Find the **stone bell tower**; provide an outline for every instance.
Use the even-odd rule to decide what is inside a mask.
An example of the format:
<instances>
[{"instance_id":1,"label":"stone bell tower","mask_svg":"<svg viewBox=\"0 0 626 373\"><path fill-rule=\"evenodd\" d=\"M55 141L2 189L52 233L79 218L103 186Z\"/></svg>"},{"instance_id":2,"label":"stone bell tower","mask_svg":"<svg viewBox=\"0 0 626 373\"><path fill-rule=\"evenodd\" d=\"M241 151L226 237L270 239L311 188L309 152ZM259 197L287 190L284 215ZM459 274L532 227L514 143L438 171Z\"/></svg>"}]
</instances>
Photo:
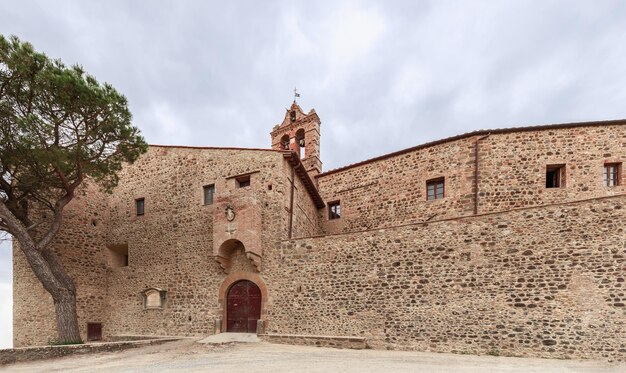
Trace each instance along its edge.
<instances>
[{"instance_id":1,"label":"stone bell tower","mask_svg":"<svg viewBox=\"0 0 626 373\"><path fill-rule=\"evenodd\" d=\"M305 169L311 178L322 172L322 163L320 157L320 129L321 121L313 108L306 115L295 100L286 112L284 119L281 124L275 126L271 133L272 149L283 150L290 150L297 153Z\"/></svg>"}]
</instances>

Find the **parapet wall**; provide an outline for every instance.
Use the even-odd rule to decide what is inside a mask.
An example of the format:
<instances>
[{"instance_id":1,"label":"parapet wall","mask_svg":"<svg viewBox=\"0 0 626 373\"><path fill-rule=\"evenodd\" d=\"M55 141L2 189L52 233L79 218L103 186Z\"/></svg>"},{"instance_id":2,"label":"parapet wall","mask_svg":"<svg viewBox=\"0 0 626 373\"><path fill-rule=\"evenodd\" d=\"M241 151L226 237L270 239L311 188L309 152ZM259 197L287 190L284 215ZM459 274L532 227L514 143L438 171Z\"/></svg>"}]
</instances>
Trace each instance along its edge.
<instances>
[{"instance_id":1,"label":"parapet wall","mask_svg":"<svg viewBox=\"0 0 626 373\"><path fill-rule=\"evenodd\" d=\"M357 336L366 338L372 347L460 353L496 353L505 355L562 358L595 358L624 360L626 356L626 239L624 223L626 219L626 195L547 206L369 231L299 239L277 243L266 264L264 277L270 285L271 306L267 333Z\"/></svg>"}]
</instances>

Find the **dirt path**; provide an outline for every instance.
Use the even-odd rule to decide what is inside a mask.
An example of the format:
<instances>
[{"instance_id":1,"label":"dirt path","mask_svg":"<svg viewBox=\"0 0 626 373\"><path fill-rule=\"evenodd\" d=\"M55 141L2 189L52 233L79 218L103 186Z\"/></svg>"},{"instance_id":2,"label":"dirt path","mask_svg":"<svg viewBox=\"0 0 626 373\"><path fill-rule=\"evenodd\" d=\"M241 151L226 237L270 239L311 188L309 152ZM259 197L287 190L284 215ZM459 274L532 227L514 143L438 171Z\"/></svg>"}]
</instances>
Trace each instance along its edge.
<instances>
[{"instance_id":1,"label":"dirt path","mask_svg":"<svg viewBox=\"0 0 626 373\"><path fill-rule=\"evenodd\" d=\"M485 373L489 372L550 373L580 373L584 372L603 373L626 372L626 364L616 365L592 361L534 359L392 351L366 350L348 350L269 344L265 343L206 345L197 343L193 340L183 340L164 344L111 353L102 353L15 364L4 367L0 370L12 372L167 372L183 371L188 372L227 372L231 373L270 372L274 373L297 372L326 373L330 372L363 373L379 372L408 373L426 372L431 373Z\"/></svg>"}]
</instances>

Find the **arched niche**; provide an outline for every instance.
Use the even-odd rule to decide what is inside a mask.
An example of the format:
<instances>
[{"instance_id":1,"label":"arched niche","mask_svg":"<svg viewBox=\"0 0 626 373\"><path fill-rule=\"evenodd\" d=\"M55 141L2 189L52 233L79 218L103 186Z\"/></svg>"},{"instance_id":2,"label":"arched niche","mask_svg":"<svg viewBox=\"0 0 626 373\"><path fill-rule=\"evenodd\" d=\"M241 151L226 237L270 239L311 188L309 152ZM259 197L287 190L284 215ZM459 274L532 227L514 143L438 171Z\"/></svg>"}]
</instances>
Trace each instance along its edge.
<instances>
[{"instance_id":1,"label":"arched niche","mask_svg":"<svg viewBox=\"0 0 626 373\"><path fill-rule=\"evenodd\" d=\"M149 288L142 291L142 295L143 305L144 309L163 309L165 304L166 298L166 291L162 289L154 288Z\"/></svg>"},{"instance_id":2,"label":"arched niche","mask_svg":"<svg viewBox=\"0 0 626 373\"><path fill-rule=\"evenodd\" d=\"M261 259L257 254L246 250L245 245L240 240L234 239L228 239L221 244L217 252L216 260L221 266L225 273L229 273L233 266L233 259L240 253L246 257L249 262L253 270L258 272L260 271Z\"/></svg>"}]
</instances>

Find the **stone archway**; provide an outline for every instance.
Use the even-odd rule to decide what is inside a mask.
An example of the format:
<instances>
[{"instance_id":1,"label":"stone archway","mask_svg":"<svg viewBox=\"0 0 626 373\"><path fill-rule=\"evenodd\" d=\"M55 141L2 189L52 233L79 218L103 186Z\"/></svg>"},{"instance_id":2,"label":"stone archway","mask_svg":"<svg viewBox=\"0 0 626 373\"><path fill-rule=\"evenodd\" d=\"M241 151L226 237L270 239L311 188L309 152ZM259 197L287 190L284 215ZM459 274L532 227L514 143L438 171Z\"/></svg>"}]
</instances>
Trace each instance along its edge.
<instances>
[{"instance_id":1,"label":"stone archway","mask_svg":"<svg viewBox=\"0 0 626 373\"><path fill-rule=\"evenodd\" d=\"M229 331L228 326L229 322L228 315L228 296L231 289L238 283L245 281L253 283L260 293L260 308L259 315L254 317L264 321L265 328L267 325L266 313L268 297L268 289L261 277L257 274L243 271L237 271L229 274L223 282L219 290L218 301L220 309L221 319L221 323L220 332L224 332Z\"/></svg>"},{"instance_id":2,"label":"stone archway","mask_svg":"<svg viewBox=\"0 0 626 373\"><path fill-rule=\"evenodd\" d=\"M261 315L261 306L262 298L260 289L254 282L247 280L240 280L232 285L229 289L227 294L226 311L227 316L226 321L226 332L251 333L257 332L257 320L259 320Z\"/></svg>"},{"instance_id":3,"label":"stone archway","mask_svg":"<svg viewBox=\"0 0 626 373\"><path fill-rule=\"evenodd\" d=\"M220 245L215 258L222 268L225 273L229 273L232 269L234 263L233 259L239 259L239 254L244 255L252 266L254 266L252 270L259 271L260 265L260 257L254 253L247 250L243 242L237 239L227 239ZM240 267L234 269L244 269Z\"/></svg>"}]
</instances>

